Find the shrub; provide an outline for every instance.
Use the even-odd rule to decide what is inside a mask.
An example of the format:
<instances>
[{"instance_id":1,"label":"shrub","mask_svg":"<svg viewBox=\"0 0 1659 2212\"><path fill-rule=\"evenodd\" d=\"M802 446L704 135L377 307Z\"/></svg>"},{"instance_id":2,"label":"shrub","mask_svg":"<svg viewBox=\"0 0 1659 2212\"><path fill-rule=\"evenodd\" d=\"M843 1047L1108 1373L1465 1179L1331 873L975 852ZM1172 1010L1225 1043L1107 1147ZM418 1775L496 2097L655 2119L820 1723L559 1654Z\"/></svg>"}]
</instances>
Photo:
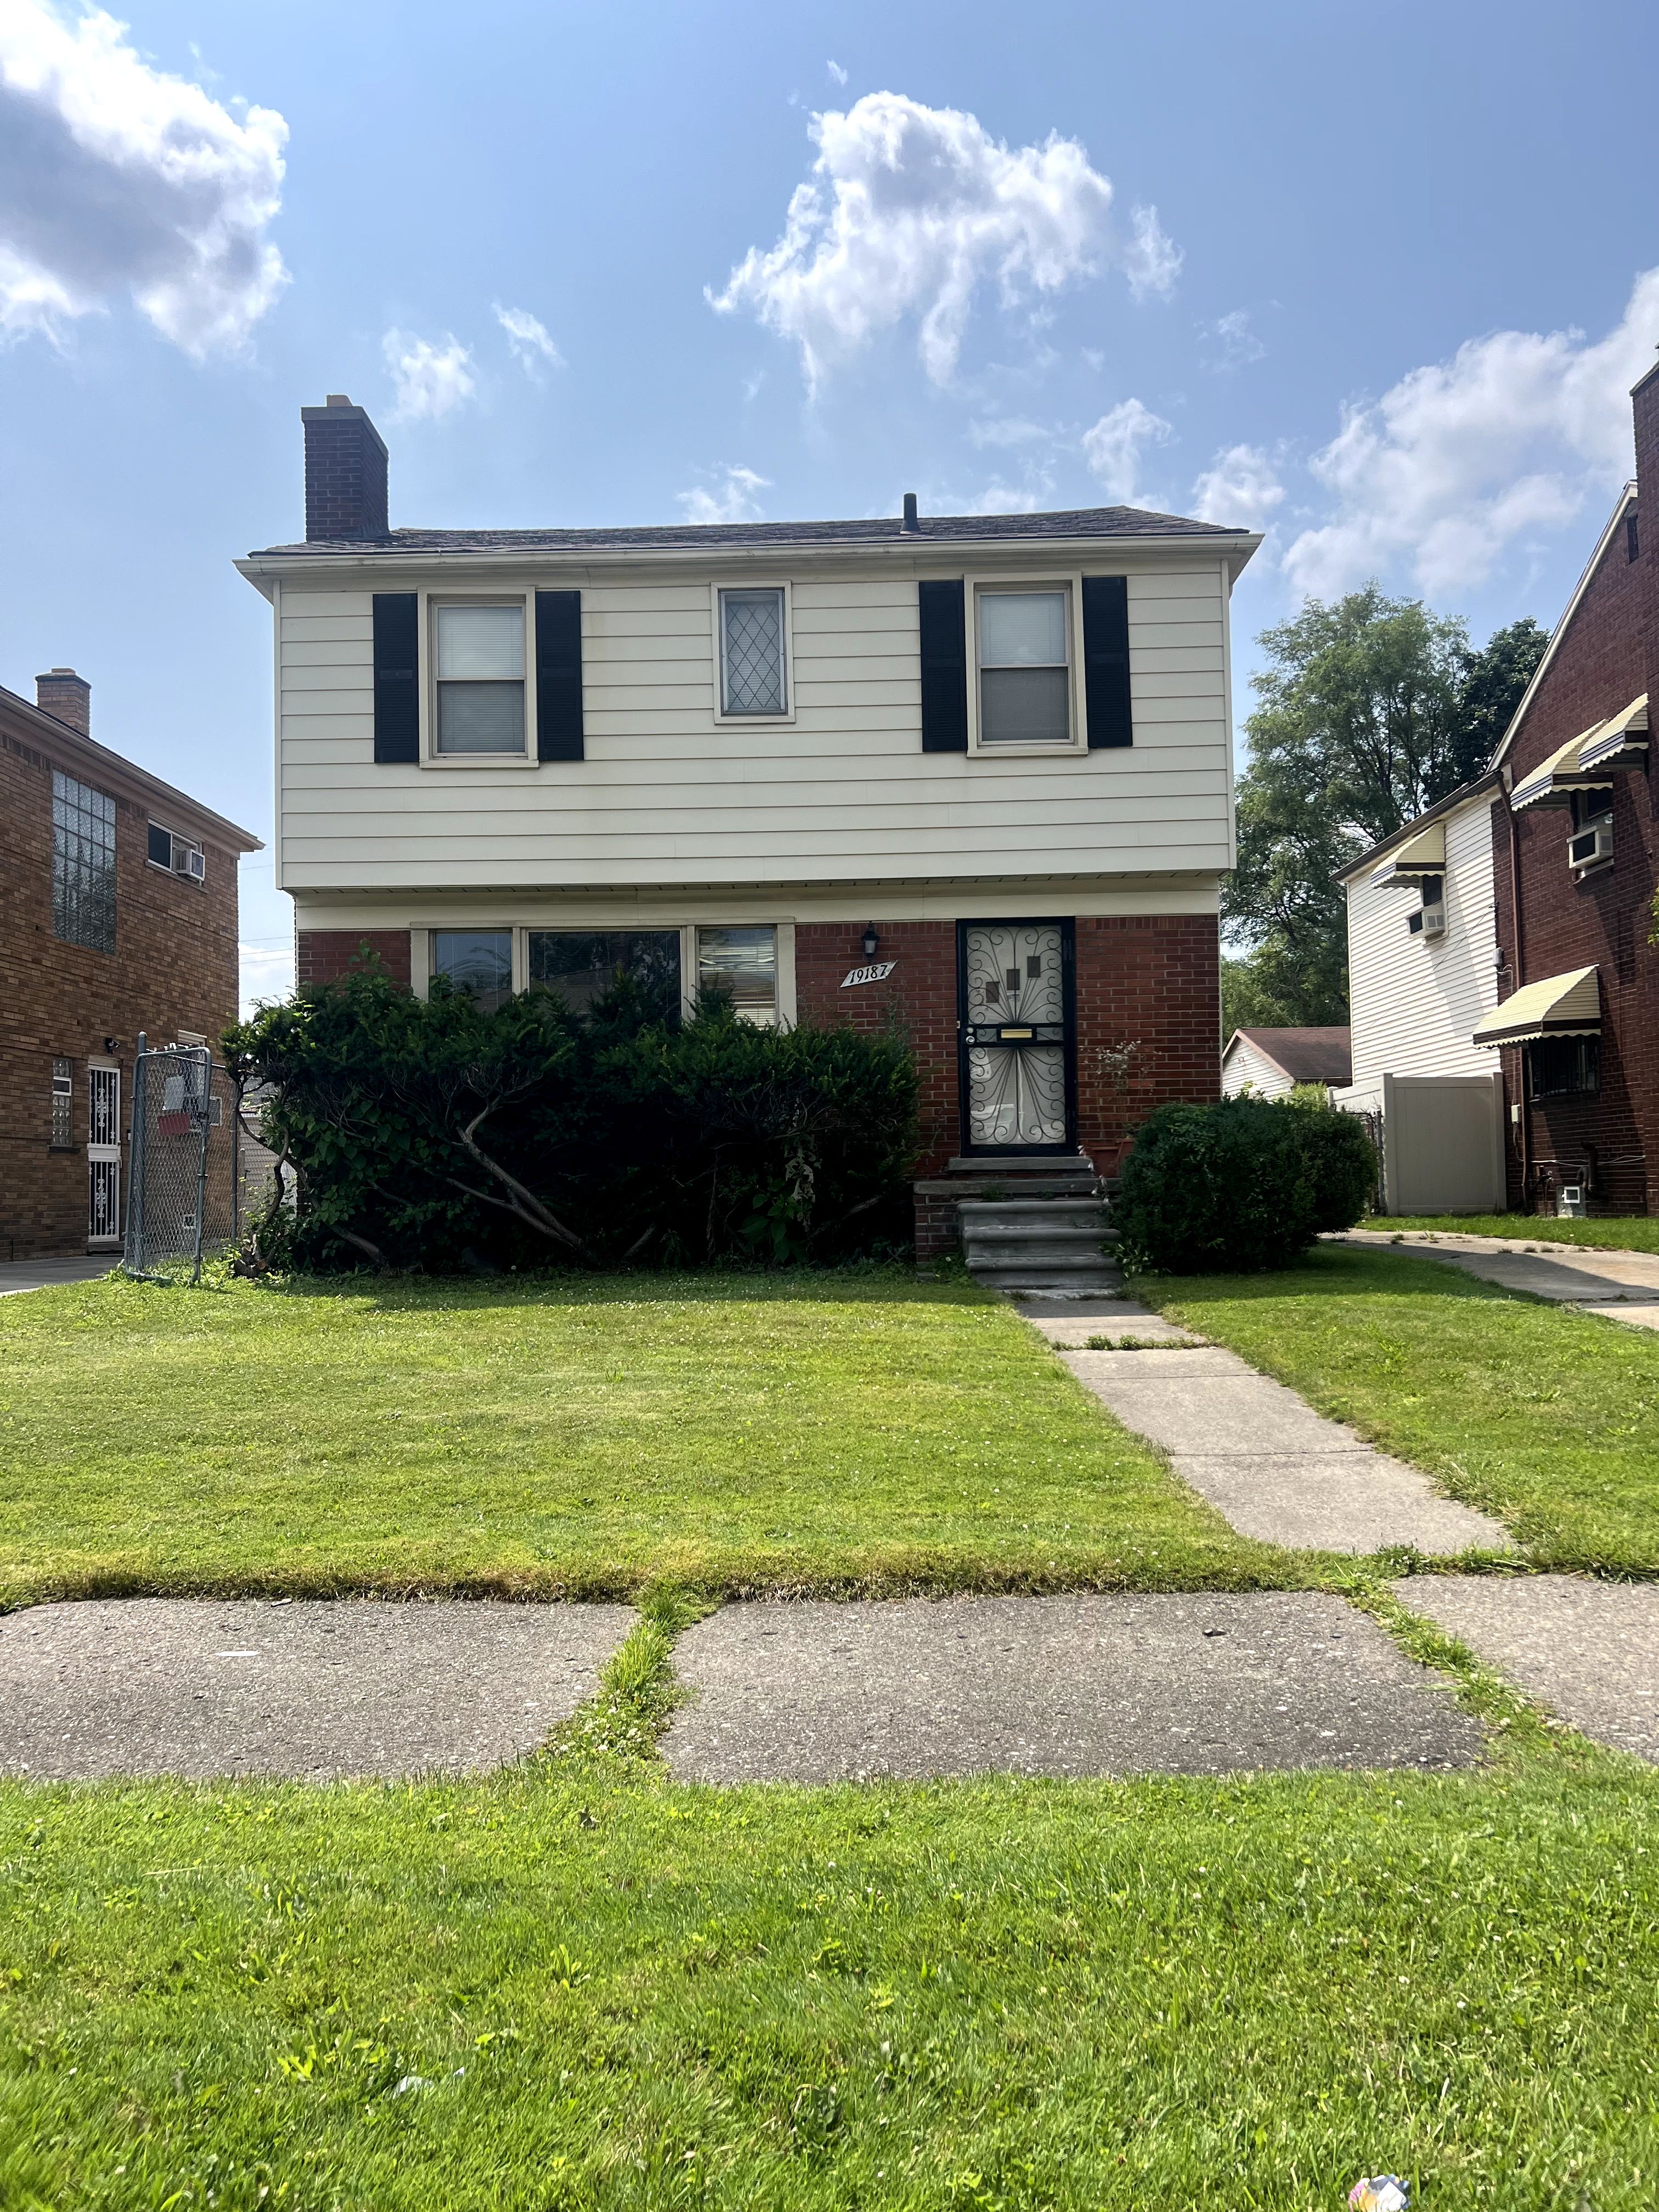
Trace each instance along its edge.
<instances>
[{"instance_id":1,"label":"shrub","mask_svg":"<svg viewBox=\"0 0 1659 2212\"><path fill-rule=\"evenodd\" d=\"M1112 1214L1123 1254L1133 1264L1171 1273L1249 1272L1291 1265L1320 1231L1344 1229L1361 1218L1375 1183L1375 1155L1360 1120L1321 1104L1237 1097L1210 1105L1169 1104L1156 1110L1139 1131L1124 1168Z\"/></svg>"},{"instance_id":2,"label":"shrub","mask_svg":"<svg viewBox=\"0 0 1659 2212\"><path fill-rule=\"evenodd\" d=\"M905 1176L916 1145L917 1081L903 1039L836 1030L763 1030L738 1019L729 1004L714 998L689 1023L672 1024L626 979L582 1017L550 990L531 990L489 1012L439 980L426 1000L413 998L371 963L337 983L307 989L226 1034L227 1059L240 1080L264 1086L261 1131L291 1170L295 1204L273 1203L255 1231L263 1255L320 1269L370 1264L434 1271L568 1262L681 1264L742 1259L781 1263L849 1257L908 1235Z\"/></svg>"}]
</instances>

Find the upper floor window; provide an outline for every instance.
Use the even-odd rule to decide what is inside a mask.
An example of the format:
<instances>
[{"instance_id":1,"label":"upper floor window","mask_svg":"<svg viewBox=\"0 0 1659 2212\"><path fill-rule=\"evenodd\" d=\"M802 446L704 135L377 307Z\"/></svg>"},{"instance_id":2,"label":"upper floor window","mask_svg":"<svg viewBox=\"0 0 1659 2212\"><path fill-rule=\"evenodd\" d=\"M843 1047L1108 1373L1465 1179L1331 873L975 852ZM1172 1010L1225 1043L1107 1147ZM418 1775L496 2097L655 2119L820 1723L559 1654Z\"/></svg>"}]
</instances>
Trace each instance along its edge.
<instances>
[{"instance_id":1,"label":"upper floor window","mask_svg":"<svg viewBox=\"0 0 1659 2212\"><path fill-rule=\"evenodd\" d=\"M54 935L64 941L108 954L115 951L116 893L115 811L113 799L57 771L53 776L52 914Z\"/></svg>"},{"instance_id":2,"label":"upper floor window","mask_svg":"<svg viewBox=\"0 0 1659 2212\"><path fill-rule=\"evenodd\" d=\"M513 932L507 931L434 931L431 939L431 968L434 976L444 976L459 990L474 998L484 1011L494 1011L513 994Z\"/></svg>"},{"instance_id":3,"label":"upper floor window","mask_svg":"<svg viewBox=\"0 0 1659 2212\"><path fill-rule=\"evenodd\" d=\"M720 593L721 712L726 715L782 715L787 713L785 597L782 588L723 590Z\"/></svg>"},{"instance_id":4,"label":"upper floor window","mask_svg":"<svg viewBox=\"0 0 1659 2212\"><path fill-rule=\"evenodd\" d=\"M175 835L162 825L152 821L148 823L147 859L150 864L199 883L205 879L204 857L200 847L192 841Z\"/></svg>"},{"instance_id":5,"label":"upper floor window","mask_svg":"<svg viewBox=\"0 0 1659 2212\"><path fill-rule=\"evenodd\" d=\"M1063 588L1036 591L983 590L977 594L980 742L984 744L1071 742L1068 598Z\"/></svg>"},{"instance_id":6,"label":"upper floor window","mask_svg":"<svg viewBox=\"0 0 1659 2212\"><path fill-rule=\"evenodd\" d=\"M441 755L526 753L526 620L524 603L496 605L472 603L441 604L434 609L435 751Z\"/></svg>"}]
</instances>

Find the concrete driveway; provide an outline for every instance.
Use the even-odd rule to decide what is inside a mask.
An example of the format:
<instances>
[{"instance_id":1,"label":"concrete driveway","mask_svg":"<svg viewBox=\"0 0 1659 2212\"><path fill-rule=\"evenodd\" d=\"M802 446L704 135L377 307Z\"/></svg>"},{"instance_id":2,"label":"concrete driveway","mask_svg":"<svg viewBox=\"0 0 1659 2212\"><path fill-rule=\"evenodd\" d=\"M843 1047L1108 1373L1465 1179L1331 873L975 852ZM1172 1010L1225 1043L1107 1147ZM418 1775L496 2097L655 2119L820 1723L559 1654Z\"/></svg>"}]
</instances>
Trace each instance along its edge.
<instances>
[{"instance_id":1,"label":"concrete driveway","mask_svg":"<svg viewBox=\"0 0 1659 2212\"><path fill-rule=\"evenodd\" d=\"M109 1273L119 1264L120 1254L114 1253L71 1255L0 1263L0 1296L94 1279Z\"/></svg>"}]
</instances>

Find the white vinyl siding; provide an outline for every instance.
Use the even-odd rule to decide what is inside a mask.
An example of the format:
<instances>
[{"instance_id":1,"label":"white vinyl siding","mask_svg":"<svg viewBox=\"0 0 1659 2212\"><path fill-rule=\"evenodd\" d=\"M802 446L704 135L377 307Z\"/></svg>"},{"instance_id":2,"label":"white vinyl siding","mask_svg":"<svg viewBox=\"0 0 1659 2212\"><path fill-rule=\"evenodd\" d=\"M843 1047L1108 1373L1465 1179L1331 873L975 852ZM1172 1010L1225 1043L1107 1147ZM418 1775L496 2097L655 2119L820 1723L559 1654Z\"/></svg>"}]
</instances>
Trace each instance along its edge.
<instances>
[{"instance_id":1,"label":"white vinyl siding","mask_svg":"<svg viewBox=\"0 0 1659 2212\"><path fill-rule=\"evenodd\" d=\"M1267 1099L1289 1095L1295 1087L1291 1077L1248 1039L1240 1037L1229 1051L1224 1062L1222 1087L1224 1096L1234 1097L1248 1091L1255 1097Z\"/></svg>"},{"instance_id":2,"label":"white vinyl siding","mask_svg":"<svg viewBox=\"0 0 1659 2212\"><path fill-rule=\"evenodd\" d=\"M294 891L599 888L635 884L906 882L972 876L1216 875L1231 864L1231 822L1224 570L1215 557L1194 554L1131 571L1128 592L1134 744L1091 754L923 755L915 576L796 574L790 586L791 720L723 720L719 713L714 596L707 576L663 581L637 574L582 582L586 759L544 765L447 761L442 770L374 763L370 592L283 585L280 596L281 880ZM421 580L441 596L446 579L436 571Z\"/></svg>"},{"instance_id":3,"label":"white vinyl siding","mask_svg":"<svg viewBox=\"0 0 1659 2212\"><path fill-rule=\"evenodd\" d=\"M1360 1104L1380 1092L1382 1076L1491 1076L1497 1055L1470 1042L1477 1020L1497 1003L1491 799L1482 796L1446 817L1445 936L1433 940L1408 932L1408 917L1420 906L1420 887L1410 880L1374 887L1366 873L1348 884L1352 1085L1340 1096Z\"/></svg>"}]
</instances>

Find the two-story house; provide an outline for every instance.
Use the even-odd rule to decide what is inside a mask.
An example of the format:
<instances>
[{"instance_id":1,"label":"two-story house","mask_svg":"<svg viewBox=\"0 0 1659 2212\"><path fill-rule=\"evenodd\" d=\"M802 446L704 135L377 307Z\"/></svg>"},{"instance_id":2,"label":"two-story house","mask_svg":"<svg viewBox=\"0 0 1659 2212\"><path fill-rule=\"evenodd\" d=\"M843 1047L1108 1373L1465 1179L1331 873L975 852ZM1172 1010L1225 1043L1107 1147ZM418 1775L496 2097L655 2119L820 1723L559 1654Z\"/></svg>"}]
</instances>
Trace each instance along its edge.
<instances>
[{"instance_id":1,"label":"two-story house","mask_svg":"<svg viewBox=\"0 0 1659 2212\"><path fill-rule=\"evenodd\" d=\"M237 1012L239 855L259 848L259 840L90 738L90 686L73 669L58 667L38 678L36 703L0 688L0 908L5 950L0 1007L0 1260L117 1249L121 1243L130 1115L126 1092L139 1034L155 1044L212 1041Z\"/></svg>"},{"instance_id":2,"label":"two-story house","mask_svg":"<svg viewBox=\"0 0 1659 2212\"><path fill-rule=\"evenodd\" d=\"M921 1060L927 1133L917 1170L1089 1158L1109 1171L1134 1121L1159 1099L1215 1097L1219 1041L1218 888L1233 858L1228 629L1231 586L1260 540L1250 533L1128 508L1019 515L898 518L702 526L491 531L388 527L386 449L364 410L337 397L304 410L307 536L237 563L272 605L276 627L277 881L295 897L300 981L338 976L366 945L416 992L443 974L484 994L555 984L580 1006L622 968L646 971L684 1006L717 985L754 1021L903 1024Z\"/></svg>"},{"instance_id":3,"label":"two-story house","mask_svg":"<svg viewBox=\"0 0 1659 2212\"><path fill-rule=\"evenodd\" d=\"M1659 531L1640 528L1641 485L1659 485L1659 368L1633 391L1638 477L1624 488L1486 773L1356 861L1347 874L1354 1087L1340 1102L1382 1114L1389 1212L1522 1209L1634 1214L1659 1211L1659 954L1653 943L1659 873L1659 819L1651 774L1649 702L1659 684Z\"/></svg>"}]
</instances>

